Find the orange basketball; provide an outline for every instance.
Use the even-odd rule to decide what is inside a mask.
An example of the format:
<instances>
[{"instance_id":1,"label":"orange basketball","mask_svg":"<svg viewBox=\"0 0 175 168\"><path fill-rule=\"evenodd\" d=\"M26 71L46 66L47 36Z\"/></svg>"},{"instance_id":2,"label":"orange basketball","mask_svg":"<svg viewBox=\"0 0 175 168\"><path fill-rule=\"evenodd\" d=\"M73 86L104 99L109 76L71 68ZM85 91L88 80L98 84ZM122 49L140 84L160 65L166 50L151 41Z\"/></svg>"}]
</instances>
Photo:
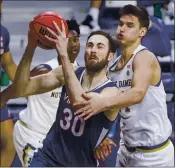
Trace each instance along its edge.
<instances>
[{"instance_id":1,"label":"orange basketball","mask_svg":"<svg viewBox=\"0 0 175 168\"><path fill-rule=\"evenodd\" d=\"M62 16L57 13L53 12L43 12L35 16L30 25L30 29L33 29L36 34L37 42L38 46L41 48L49 50L49 49L53 49L53 43L48 41L45 37L45 35L52 37L52 35L48 32L47 27L51 29L55 32L56 32L56 30L53 24L53 22L54 20L62 31L61 21L63 20L63 22L65 27L66 33L67 38L68 36L68 26L66 21Z\"/></svg>"}]
</instances>

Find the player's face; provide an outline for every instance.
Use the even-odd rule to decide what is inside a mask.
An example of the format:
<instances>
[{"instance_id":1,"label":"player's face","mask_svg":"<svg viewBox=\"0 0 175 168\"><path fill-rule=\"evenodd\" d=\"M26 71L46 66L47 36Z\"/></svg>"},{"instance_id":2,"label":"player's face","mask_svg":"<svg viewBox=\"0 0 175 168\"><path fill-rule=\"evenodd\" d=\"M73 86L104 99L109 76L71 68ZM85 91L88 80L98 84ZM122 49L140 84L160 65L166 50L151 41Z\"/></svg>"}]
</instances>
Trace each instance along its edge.
<instances>
[{"instance_id":1,"label":"player's face","mask_svg":"<svg viewBox=\"0 0 175 168\"><path fill-rule=\"evenodd\" d=\"M76 31L71 31L73 30L69 31L69 35L68 46L68 55L73 58L69 58L71 59L75 59L78 55L80 50L80 44L79 37Z\"/></svg>"},{"instance_id":2,"label":"player's face","mask_svg":"<svg viewBox=\"0 0 175 168\"><path fill-rule=\"evenodd\" d=\"M121 17L120 18L119 23L116 34L116 38L119 43L119 44L123 45L127 45L133 43L134 43L142 38L144 34L143 32L143 28L140 27L140 25L139 21L137 17L132 15L125 15Z\"/></svg>"},{"instance_id":3,"label":"player's face","mask_svg":"<svg viewBox=\"0 0 175 168\"><path fill-rule=\"evenodd\" d=\"M90 37L86 44L85 55L85 62L86 68L88 71L92 71L95 72L101 70L106 67L108 63L109 47L109 42L107 38L105 36L101 35L94 35Z\"/></svg>"}]
</instances>

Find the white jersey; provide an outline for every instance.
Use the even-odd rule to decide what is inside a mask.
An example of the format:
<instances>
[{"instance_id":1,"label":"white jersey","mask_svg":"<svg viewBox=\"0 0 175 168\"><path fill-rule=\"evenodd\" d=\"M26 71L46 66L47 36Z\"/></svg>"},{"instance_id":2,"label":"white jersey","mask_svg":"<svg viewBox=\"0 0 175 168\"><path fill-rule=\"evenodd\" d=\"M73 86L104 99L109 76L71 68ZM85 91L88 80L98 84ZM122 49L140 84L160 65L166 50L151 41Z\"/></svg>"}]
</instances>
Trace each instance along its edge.
<instances>
[{"instance_id":1,"label":"white jersey","mask_svg":"<svg viewBox=\"0 0 175 168\"><path fill-rule=\"evenodd\" d=\"M20 120L24 122L28 128L36 132L46 135L51 127L53 123L55 120L56 114L60 99L62 88L62 87L58 88L57 88L49 92L41 94L29 96L28 99L27 108L23 110L19 113L19 116ZM43 65L49 69L51 70L54 69L59 66L57 58L55 58L51 60L41 65ZM76 61L75 64L77 65Z\"/></svg>"},{"instance_id":2,"label":"white jersey","mask_svg":"<svg viewBox=\"0 0 175 168\"><path fill-rule=\"evenodd\" d=\"M58 88L57 88L49 92L43 94L33 95L28 97L27 108L23 110L19 113L19 116L20 120L24 122L28 128L36 132L43 134L47 134L52 125L55 120L56 114L57 109L59 104L62 87ZM56 68L57 66L58 68L58 61L56 57L55 59L53 59L44 64L42 64L51 70Z\"/></svg>"},{"instance_id":3,"label":"white jersey","mask_svg":"<svg viewBox=\"0 0 175 168\"><path fill-rule=\"evenodd\" d=\"M121 119L120 123L121 131L121 138L123 142L127 145L132 147L143 146L153 146L162 143L168 139L172 132L172 127L167 114L166 98L166 94L164 90L164 87L161 80L156 86L149 86L146 94L144 98L141 103L133 105L127 108L122 108L120 111ZM123 69L115 70L118 60L121 56L118 57L114 63L109 69L109 76L112 81L116 83L116 86L120 89L124 91L131 88L131 83L133 75L133 61L136 54L143 50L147 48L141 45L137 47L132 56Z\"/></svg>"}]
</instances>

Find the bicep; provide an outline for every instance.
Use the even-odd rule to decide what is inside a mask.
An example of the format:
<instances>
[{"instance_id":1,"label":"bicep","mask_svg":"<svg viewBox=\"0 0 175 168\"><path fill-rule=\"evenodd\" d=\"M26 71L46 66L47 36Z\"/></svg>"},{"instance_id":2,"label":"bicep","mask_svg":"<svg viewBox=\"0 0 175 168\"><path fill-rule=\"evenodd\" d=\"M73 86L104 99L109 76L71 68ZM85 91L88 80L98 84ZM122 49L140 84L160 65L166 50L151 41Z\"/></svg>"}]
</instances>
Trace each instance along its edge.
<instances>
[{"instance_id":1,"label":"bicep","mask_svg":"<svg viewBox=\"0 0 175 168\"><path fill-rule=\"evenodd\" d=\"M64 85L64 79L62 71L62 67L59 67L45 74L40 75L33 77L31 77L29 82L26 88L25 95L23 96L26 96L48 92L55 89L56 88L61 86Z\"/></svg>"},{"instance_id":2,"label":"bicep","mask_svg":"<svg viewBox=\"0 0 175 168\"><path fill-rule=\"evenodd\" d=\"M146 93L147 89L149 86L151 82L152 76L152 63L153 57L150 55L139 55L135 57L133 64L133 76L131 86L132 84L132 88L135 88L141 90Z\"/></svg>"}]
</instances>

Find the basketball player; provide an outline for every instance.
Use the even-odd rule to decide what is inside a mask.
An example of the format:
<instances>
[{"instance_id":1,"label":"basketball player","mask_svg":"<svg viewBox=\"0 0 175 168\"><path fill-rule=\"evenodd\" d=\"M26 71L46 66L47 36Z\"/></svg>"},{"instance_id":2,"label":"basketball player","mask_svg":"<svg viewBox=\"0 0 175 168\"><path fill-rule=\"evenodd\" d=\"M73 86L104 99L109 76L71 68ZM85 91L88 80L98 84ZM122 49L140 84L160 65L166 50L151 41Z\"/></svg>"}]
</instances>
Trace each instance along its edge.
<instances>
[{"instance_id":1,"label":"basketball player","mask_svg":"<svg viewBox=\"0 0 175 168\"><path fill-rule=\"evenodd\" d=\"M42 147L42 142L49 130L55 120L57 110L61 92L61 87L44 94L34 95L28 97L27 108L23 110L19 113L19 120L15 124L13 134L13 138L16 150L18 154L20 160L23 166L28 166L33 156L34 152L37 148ZM68 27L69 31L68 50L68 54L72 63L74 62L79 53L80 47L79 37L80 33L79 26L75 20L67 20ZM58 66L58 62L57 58L51 60L44 64L42 64L36 67L30 72L30 76L32 77L43 74L47 73ZM13 96L13 92L9 98ZM62 63L59 61L60 65Z\"/></svg>"},{"instance_id":2,"label":"basketball player","mask_svg":"<svg viewBox=\"0 0 175 168\"><path fill-rule=\"evenodd\" d=\"M30 66L35 49L33 42L29 40L22 59L18 67L13 88L14 86L14 93L16 96L28 96L34 94L38 94L52 90L63 85L64 85L66 79L67 93L65 86L63 88L56 120L44 141L44 147L38 151L32 160L31 166L96 166L96 161L94 157L94 150L105 136L115 120L117 114L117 110L113 109L100 114L86 122L74 116L73 112L75 111L71 104L81 98L81 93L87 91L91 91L99 96L107 97L108 93L113 94L120 93L113 83L107 78L106 73L107 63L113 58L116 48L110 36L103 32L96 32L90 35L87 42L85 58L86 64L86 69L82 67L77 69L76 74L82 85L81 86L75 75L74 71L67 56L67 41L65 38L65 31L59 35L55 35L56 41L56 48L63 65L45 74L43 74L29 79L29 72ZM63 75L62 67L64 69L64 75ZM68 97L67 92L69 94L70 100ZM64 81L64 76L65 75L66 77ZM28 34L32 36L32 33Z\"/></svg>"},{"instance_id":3,"label":"basketball player","mask_svg":"<svg viewBox=\"0 0 175 168\"><path fill-rule=\"evenodd\" d=\"M84 94L83 96L87 101L81 102L76 104L75 107L85 106L78 110L76 114L80 117L87 119L92 116L110 108L116 107L121 108L121 124L120 122L121 130L121 141L117 159L117 166L137 167L146 166L174 166L174 148L172 142L168 139L172 132L172 127L167 115L166 96L161 79L161 71L159 63L154 54L149 51L145 47L141 45L141 41L148 29L149 23L148 13L144 10L135 6L127 5L120 10L120 21L117 30L116 37L121 49L121 56L115 60L114 64L109 68L109 76L123 92L119 96L103 99L96 96L88 96L88 94Z\"/></svg>"},{"instance_id":4,"label":"basketball player","mask_svg":"<svg viewBox=\"0 0 175 168\"><path fill-rule=\"evenodd\" d=\"M15 149L13 144L12 135L13 128L14 124L9 114L9 111L6 105L1 109L0 107L0 166L4 167L7 166L7 167L11 166L12 163L15 156ZM3 67L12 82L13 81L15 76L13 73L14 72L15 73L17 68L12 58L11 53L9 49L10 36L8 31L6 27L4 27L0 22L0 80L1 78L1 73L2 67ZM2 0L0 0L0 21L1 19L1 14L2 4Z\"/></svg>"}]
</instances>

